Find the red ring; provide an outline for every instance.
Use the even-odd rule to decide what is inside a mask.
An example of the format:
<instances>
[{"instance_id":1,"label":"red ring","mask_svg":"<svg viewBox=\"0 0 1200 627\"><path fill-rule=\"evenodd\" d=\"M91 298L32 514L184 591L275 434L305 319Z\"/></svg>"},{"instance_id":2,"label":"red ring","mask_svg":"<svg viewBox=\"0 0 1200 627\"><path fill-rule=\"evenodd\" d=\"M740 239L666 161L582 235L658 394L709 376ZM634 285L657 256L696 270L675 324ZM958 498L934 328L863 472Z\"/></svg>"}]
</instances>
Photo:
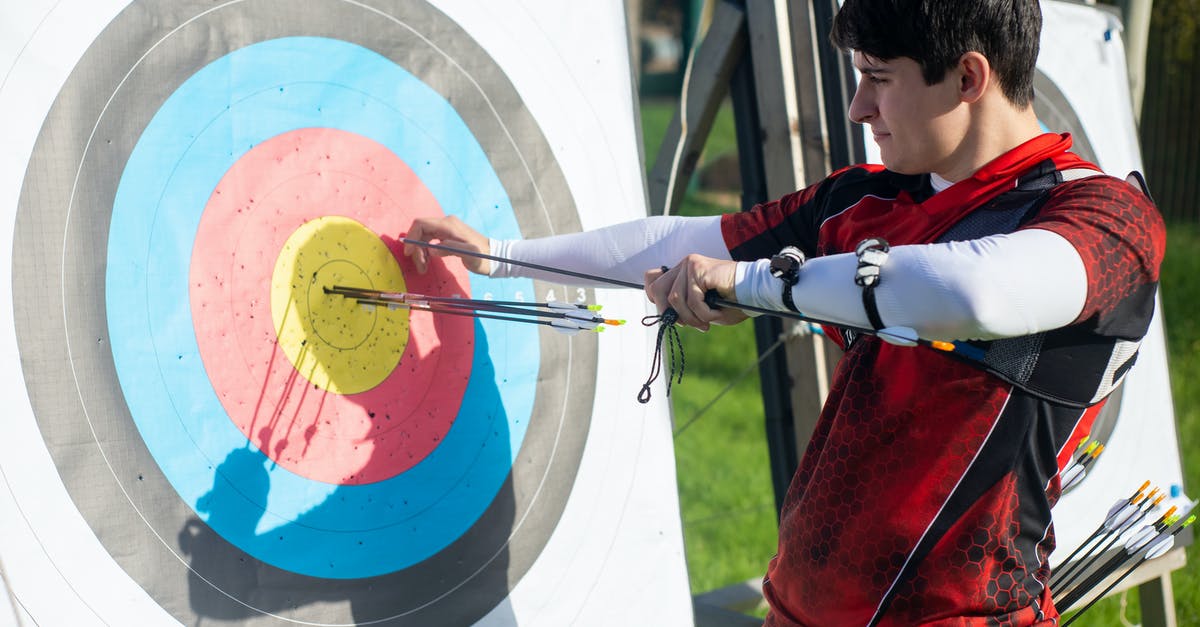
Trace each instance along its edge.
<instances>
[{"instance_id":1,"label":"red ring","mask_svg":"<svg viewBox=\"0 0 1200 627\"><path fill-rule=\"evenodd\" d=\"M438 203L410 167L381 144L353 133L327 128L305 128L284 133L254 147L231 167L208 200L196 235L190 270L191 309L199 350L211 383L230 419L267 457L300 476L333 484L362 484L380 481L406 471L426 457L444 437L457 415L472 368L474 329L471 319L418 313L410 317L409 340L397 367L377 387L352 395L331 394L299 374L278 346L270 308L271 274L285 240L305 221L335 214L355 220L381 236L400 264L409 292L429 294L470 294L467 274L460 264L438 264L425 275L417 273L390 235L406 231L414 218L444 216Z\"/></svg>"}]
</instances>

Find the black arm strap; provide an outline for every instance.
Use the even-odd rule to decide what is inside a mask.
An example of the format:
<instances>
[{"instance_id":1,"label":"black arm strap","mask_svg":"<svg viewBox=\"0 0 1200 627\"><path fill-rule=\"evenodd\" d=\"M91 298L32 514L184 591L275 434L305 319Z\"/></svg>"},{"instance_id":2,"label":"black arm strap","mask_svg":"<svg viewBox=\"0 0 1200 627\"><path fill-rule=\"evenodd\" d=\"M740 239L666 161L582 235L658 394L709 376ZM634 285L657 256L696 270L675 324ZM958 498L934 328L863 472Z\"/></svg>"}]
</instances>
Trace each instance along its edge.
<instances>
[{"instance_id":1,"label":"black arm strap","mask_svg":"<svg viewBox=\"0 0 1200 627\"><path fill-rule=\"evenodd\" d=\"M862 288L862 300L867 317L873 329L878 330L885 327L878 310L875 295L875 288L880 282L880 271L882 266L886 261L890 247L883 238L868 238L860 243L856 248L856 254L859 259L854 282Z\"/></svg>"}]
</instances>

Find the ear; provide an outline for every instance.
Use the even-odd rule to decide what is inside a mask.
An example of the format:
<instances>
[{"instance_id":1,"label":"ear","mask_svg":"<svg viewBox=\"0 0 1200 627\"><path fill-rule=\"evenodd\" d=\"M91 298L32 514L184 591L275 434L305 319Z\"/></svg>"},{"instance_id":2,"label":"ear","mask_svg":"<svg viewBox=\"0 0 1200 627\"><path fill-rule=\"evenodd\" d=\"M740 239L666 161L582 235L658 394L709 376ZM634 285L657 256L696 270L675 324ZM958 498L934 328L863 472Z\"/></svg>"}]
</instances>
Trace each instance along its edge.
<instances>
[{"instance_id":1,"label":"ear","mask_svg":"<svg viewBox=\"0 0 1200 627\"><path fill-rule=\"evenodd\" d=\"M963 102L973 103L982 98L991 83L992 74L990 64L985 56L979 52L971 51L960 56L957 67L959 83L959 97Z\"/></svg>"}]
</instances>

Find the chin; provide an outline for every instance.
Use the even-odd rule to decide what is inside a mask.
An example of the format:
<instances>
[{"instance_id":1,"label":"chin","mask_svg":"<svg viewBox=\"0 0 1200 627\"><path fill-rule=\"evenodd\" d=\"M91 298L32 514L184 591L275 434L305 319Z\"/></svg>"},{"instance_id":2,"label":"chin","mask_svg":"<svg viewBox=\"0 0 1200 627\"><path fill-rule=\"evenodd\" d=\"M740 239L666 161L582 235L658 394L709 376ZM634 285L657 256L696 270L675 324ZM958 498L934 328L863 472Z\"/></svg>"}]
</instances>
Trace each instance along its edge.
<instances>
[{"instance_id":1,"label":"chin","mask_svg":"<svg viewBox=\"0 0 1200 627\"><path fill-rule=\"evenodd\" d=\"M885 155L881 155L881 163L889 170L901 174L911 174L906 169L904 163L891 158Z\"/></svg>"},{"instance_id":2,"label":"chin","mask_svg":"<svg viewBox=\"0 0 1200 627\"><path fill-rule=\"evenodd\" d=\"M926 173L929 170L923 168L921 164L914 163L909 160L899 159L881 151L880 159L883 165L890 171L904 175L917 175Z\"/></svg>"}]
</instances>

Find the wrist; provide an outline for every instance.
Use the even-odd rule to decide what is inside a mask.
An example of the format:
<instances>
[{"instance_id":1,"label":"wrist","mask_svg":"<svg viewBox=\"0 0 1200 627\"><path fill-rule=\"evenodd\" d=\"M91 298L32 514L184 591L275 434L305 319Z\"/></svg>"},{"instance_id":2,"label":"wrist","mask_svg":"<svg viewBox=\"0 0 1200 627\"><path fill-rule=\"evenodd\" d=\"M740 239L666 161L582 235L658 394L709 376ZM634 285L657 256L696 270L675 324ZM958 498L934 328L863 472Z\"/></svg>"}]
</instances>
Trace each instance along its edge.
<instances>
[{"instance_id":1,"label":"wrist","mask_svg":"<svg viewBox=\"0 0 1200 627\"><path fill-rule=\"evenodd\" d=\"M784 309L778 280L770 273L770 262L767 258L751 262L740 262L736 265L734 290L737 302L756 307L767 309L780 310Z\"/></svg>"},{"instance_id":2,"label":"wrist","mask_svg":"<svg viewBox=\"0 0 1200 627\"><path fill-rule=\"evenodd\" d=\"M488 238L488 251L493 257L510 258L512 245L515 240L501 240L492 238ZM512 271L513 267L509 264L492 260L484 260L488 265L487 272L482 273L492 277L507 277L512 276Z\"/></svg>"}]
</instances>

